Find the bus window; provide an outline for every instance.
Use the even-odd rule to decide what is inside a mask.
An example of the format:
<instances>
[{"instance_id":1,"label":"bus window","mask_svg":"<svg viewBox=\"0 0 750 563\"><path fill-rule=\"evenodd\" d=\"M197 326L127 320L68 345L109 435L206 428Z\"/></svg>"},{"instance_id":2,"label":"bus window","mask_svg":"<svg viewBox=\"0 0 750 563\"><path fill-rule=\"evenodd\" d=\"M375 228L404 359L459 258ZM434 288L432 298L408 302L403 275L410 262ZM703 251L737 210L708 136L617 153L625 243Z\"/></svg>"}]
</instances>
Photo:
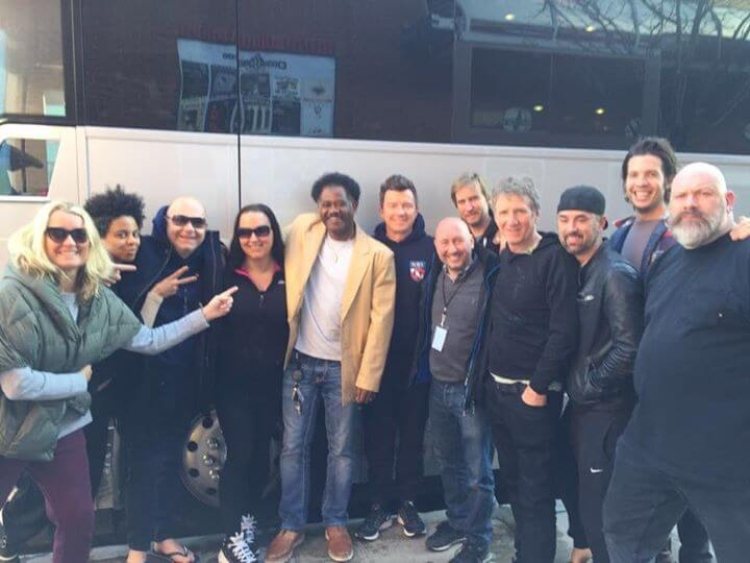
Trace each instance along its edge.
<instances>
[{"instance_id":1,"label":"bus window","mask_svg":"<svg viewBox=\"0 0 750 563\"><path fill-rule=\"evenodd\" d=\"M63 42L61 24L61 0L0 0L0 122L3 116L48 116L65 117L66 111Z\"/></svg>"},{"instance_id":2,"label":"bus window","mask_svg":"<svg viewBox=\"0 0 750 563\"><path fill-rule=\"evenodd\" d=\"M28 196L47 197L60 142L51 140L23 139L6 139L0 143L0 196Z\"/></svg>"},{"instance_id":3,"label":"bus window","mask_svg":"<svg viewBox=\"0 0 750 563\"><path fill-rule=\"evenodd\" d=\"M99 0L81 0L81 37L83 64L83 123L89 125L187 131L236 132L236 116L232 111L237 96L236 29L236 0L129 0L125 2L103 2ZM204 103L208 91L214 104ZM210 60L210 64L200 64L204 60Z\"/></svg>"},{"instance_id":4,"label":"bus window","mask_svg":"<svg viewBox=\"0 0 750 563\"><path fill-rule=\"evenodd\" d=\"M348 139L429 142L450 142L452 109L452 57L453 31L450 23L443 29L436 29L429 9L440 2L417 0L382 0L378 2L330 0L250 0L239 3L241 97L246 108L244 133ZM255 127L258 112L265 116L263 108L270 114L270 125L264 130ZM443 2L446 14L452 17L453 7Z\"/></svg>"}]
</instances>

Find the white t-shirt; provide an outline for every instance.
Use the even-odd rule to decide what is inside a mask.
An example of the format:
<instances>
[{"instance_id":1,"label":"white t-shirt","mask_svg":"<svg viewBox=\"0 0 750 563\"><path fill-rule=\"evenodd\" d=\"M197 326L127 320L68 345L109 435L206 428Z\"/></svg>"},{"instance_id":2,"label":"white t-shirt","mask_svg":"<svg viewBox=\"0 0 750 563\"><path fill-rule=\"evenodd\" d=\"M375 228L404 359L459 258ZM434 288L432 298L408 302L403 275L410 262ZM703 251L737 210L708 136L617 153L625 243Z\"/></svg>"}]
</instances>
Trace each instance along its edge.
<instances>
[{"instance_id":1,"label":"white t-shirt","mask_svg":"<svg viewBox=\"0 0 750 563\"><path fill-rule=\"evenodd\" d=\"M352 255L354 240L337 241L326 236L305 288L298 336L295 348L302 353L316 358L337 361L341 361L341 314L342 300Z\"/></svg>"}]
</instances>

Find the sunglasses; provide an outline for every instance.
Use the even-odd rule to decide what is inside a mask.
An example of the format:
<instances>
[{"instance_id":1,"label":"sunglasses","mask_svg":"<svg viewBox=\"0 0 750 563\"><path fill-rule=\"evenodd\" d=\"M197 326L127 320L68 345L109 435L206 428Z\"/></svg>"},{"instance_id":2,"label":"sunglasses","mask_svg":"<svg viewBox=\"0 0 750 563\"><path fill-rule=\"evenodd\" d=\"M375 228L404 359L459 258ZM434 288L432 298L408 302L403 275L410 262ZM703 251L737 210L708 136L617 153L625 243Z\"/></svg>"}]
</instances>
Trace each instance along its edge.
<instances>
[{"instance_id":1,"label":"sunglasses","mask_svg":"<svg viewBox=\"0 0 750 563\"><path fill-rule=\"evenodd\" d=\"M70 235L76 244L83 244L89 241L86 230L83 228L78 228L69 230L59 227L48 227L46 230L46 235L53 241L57 243L64 243Z\"/></svg>"},{"instance_id":2,"label":"sunglasses","mask_svg":"<svg viewBox=\"0 0 750 563\"><path fill-rule=\"evenodd\" d=\"M206 219L202 217L193 217L182 215L175 215L166 217L171 220L174 225L179 227L183 227L190 223L196 229L201 229L206 227L207 223Z\"/></svg>"},{"instance_id":3,"label":"sunglasses","mask_svg":"<svg viewBox=\"0 0 750 563\"><path fill-rule=\"evenodd\" d=\"M262 225L255 228L237 228L237 237L246 239L251 237L254 233L258 238L263 238L269 236L271 233L271 227L267 225Z\"/></svg>"}]
</instances>

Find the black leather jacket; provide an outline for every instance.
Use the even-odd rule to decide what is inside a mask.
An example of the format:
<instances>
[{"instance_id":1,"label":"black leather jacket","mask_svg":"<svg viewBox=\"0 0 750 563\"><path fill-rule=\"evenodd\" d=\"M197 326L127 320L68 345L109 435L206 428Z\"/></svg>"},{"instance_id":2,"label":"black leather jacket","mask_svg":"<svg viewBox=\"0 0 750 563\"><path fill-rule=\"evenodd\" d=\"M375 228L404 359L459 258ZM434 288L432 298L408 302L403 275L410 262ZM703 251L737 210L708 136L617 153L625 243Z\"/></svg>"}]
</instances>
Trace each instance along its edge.
<instances>
[{"instance_id":1,"label":"black leather jacket","mask_svg":"<svg viewBox=\"0 0 750 563\"><path fill-rule=\"evenodd\" d=\"M603 403L631 403L635 400L632 377L635 359L644 324L644 298L642 282L637 271L623 258L606 245L602 245L588 263L580 269L578 305L580 329L579 349L567 380L567 391L574 404L589 405Z\"/></svg>"}]
</instances>

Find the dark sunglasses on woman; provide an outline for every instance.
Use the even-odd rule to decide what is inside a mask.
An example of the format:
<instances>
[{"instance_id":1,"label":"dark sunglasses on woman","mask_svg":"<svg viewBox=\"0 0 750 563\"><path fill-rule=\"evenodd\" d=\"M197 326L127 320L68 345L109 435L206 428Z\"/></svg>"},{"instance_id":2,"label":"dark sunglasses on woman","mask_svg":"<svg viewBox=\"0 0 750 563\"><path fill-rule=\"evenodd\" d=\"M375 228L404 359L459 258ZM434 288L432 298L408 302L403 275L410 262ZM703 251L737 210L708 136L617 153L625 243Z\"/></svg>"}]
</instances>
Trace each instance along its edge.
<instances>
[{"instance_id":1,"label":"dark sunglasses on woman","mask_svg":"<svg viewBox=\"0 0 750 563\"><path fill-rule=\"evenodd\" d=\"M254 234L259 238L261 238L269 236L271 232L271 227L267 225L262 225L255 228L237 228L237 234L238 238L250 238Z\"/></svg>"},{"instance_id":2,"label":"dark sunglasses on woman","mask_svg":"<svg viewBox=\"0 0 750 563\"><path fill-rule=\"evenodd\" d=\"M78 228L69 230L59 227L47 227L46 232L47 236L53 241L57 243L63 243L70 235L75 243L80 244L86 243L88 239L86 231L84 228Z\"/></svg>"}]
</instances>

